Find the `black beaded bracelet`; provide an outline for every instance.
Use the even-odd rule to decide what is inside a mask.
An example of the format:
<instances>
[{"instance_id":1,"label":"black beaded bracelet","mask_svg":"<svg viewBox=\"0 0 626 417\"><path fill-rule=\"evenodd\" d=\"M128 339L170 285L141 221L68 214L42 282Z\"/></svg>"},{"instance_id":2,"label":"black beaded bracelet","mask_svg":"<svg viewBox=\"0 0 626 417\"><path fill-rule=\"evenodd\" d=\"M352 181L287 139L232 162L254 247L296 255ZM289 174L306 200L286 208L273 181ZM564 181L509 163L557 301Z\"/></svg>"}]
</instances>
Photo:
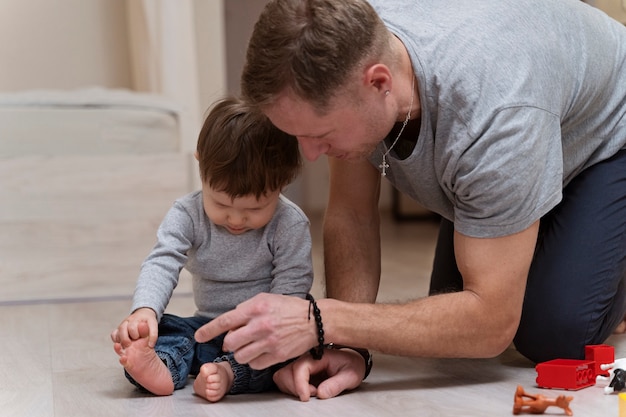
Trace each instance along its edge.
<instances>
[{"instance_id":1,"label":"black beaded bracelet","mask_svg":"<svg viewBox=\"0 0 626 417\"><path fill-rule=\"evenodd\" d=\"M306 293L306 298L310 303L309 308L308 319L311 320L311 311L312 309L315 320L318 334L317 333L318 345L310 350L310 353L314 359L319 360L322 358L324 351L325 346L324 341L324 331L322 322L321 313L317 305L313 296L309 293Z\"/></svg>"}]
</instances>

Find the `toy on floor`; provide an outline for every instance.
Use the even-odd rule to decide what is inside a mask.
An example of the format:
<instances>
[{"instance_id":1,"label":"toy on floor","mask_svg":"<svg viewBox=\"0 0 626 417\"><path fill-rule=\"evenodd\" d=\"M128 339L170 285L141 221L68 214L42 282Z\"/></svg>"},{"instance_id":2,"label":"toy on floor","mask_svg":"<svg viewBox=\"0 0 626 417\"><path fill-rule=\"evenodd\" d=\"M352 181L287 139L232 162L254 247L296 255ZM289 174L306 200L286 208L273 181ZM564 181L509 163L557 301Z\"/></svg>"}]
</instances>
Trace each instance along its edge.
<instances>
[{"instance_id":1,"label":"toy on floor","mask_svg":"<svg viewBox=\"0 0 626 417\"><path fill-rule=\"evenodd\" d=\"M619 395L618 393L619 403L619 417L626 417L626 394L624 393L620 393Z\"/></svg>"},{"instance_id":2,"label":"toy on floor","mask_svg":"<svg viewBox=\"0 0 626 417\"><path fill-rule=\"evenodd\" d=\"M591 360L595 362L595 374L598 375L608 376L608 372L602 368L602 364L608 364L614 362L615 356L614 347L609 345L603 344L597 345L589 345L585 346L585 360Z\"/></svg>"},{"instance_id":3,"label":"toy on floor","mask_svg":"<svg viewBox=\"0 0 626 417\"><path fill-rule=\"evenodd\" d=\"M537 364L535 368L537 372L536 384L541 388L550 388L570 390L576 390L594 385L596 383L595 364L593 361L569 359L557 359Z\"/></svg>"},{"instance_id":4,"label":"toy on floor","mask_svg":"<svg viewBox=\"0 0 626 417\"><path fill-rule=\"evenodd\" d=\"M600 365L600 368L604 371L609 371L608 376L602 376L600 375L596 377L596 385L605 384L604 393L607 394L617 393L623 390L626 386L626 358L622 358L614 361L615 362Z\"/></svg>"},{"instance_id":5,"label":"toy on floor","mask_svg":"<svg viewBox=\"0 0 626 417\"><path fill-rule=\"evenodd\" d=\"M609 385L605 390L605 393L607 393L607 388L612 388L612 392L619 392L623 390L626 386L626 370L618 368L614 370L613 378Z\"/></svg>"},{"instance_id":6,"label":"toy on floor","mask_svg":"<svg viewBox=\"0 0 626 417\"><path fill-rule=\"evenodd\" d=\"M563 409L566 415L570 416L574 415L568 404L574 399L570 396L560 395L555 398L547 398L539 393L535 395L526 393L521 385L518 385L515 394L514 399L513 414L527 413L536 414L543 414L548 407L553 406L559 407Z\"/></svg>"},{"instance_id":7,"label":"toy on floor","mask_svg":"<svg viewBox=\"0 0 626 417\"><path fill-rule=\"evenodd\" d=\"M576 390L597 384L599 376L610 377L609 372L600 365L614 363L614 347L607 345L589 345L585 347L585 359L557 359L537 364L535 368L537 372L537 376L536 381L539 388L552 388L570 390Z\"/></svg>"}]
</instances>

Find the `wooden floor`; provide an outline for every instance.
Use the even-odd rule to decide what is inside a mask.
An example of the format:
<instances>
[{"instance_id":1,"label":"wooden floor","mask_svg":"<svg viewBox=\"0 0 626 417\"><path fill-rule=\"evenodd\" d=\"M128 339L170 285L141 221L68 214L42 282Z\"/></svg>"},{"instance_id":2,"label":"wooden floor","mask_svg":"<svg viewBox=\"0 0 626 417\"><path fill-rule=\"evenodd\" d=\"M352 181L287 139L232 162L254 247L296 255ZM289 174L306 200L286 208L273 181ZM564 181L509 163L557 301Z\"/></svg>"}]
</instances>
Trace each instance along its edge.
<instances>
[{"instance_id":1,"label":"wooden floor","mask_svg":"<svg viewBox=\"0 0 626 417\"><path fill-rule=\"evenodd\" d=\"M511 349L493 360L437 360L394 357L378 354L371 375L359 389L330 400L312 400L306 404L279 393L231 396L216 404L210 404L193 395L190 385L171 396L158 398L139 392L125 380L108 335L127 313L138 267L151 245L158 217L150 228L144 224L133 230L131 224L92 231L85 236L65 232L53 224L45 227L4 222L0 242L0 368L0 416L12 417L125 416L221 416L312 416L511 416L515 388L519 383L529 391L554 396L562 392L536 389L534 366ZM385 217L383 231L383 278L380 301L404 300L425 295L437 226L435 222L396 223ZM618 416L618 396L604 394L598 386L568 393L575 397L571 405L575 416ZM183 278L167 311L177 314L192 314L193 307L188 276ZM314 293L322 294L321 275L320 220L313 217L316 277ZM616 357L626 357L625 337L612 337L608 342L616 347ZM549 408L547 414L562 415L561 409Z\"/></svg>"}]
</instances>

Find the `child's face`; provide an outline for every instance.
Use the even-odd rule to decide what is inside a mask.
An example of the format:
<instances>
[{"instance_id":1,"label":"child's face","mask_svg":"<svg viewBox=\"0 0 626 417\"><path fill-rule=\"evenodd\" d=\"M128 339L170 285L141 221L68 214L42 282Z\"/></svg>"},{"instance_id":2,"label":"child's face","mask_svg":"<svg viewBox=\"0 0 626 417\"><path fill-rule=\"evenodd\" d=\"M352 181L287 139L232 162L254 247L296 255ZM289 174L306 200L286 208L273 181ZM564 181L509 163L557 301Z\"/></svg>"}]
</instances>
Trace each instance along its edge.
<instances>
[{"instance_id":1,"label":"child's face","mask_svg":"<svg viewBox=\"0 0 626 417\"><path fill-rule=\"evenodd\" d=\"M223 192L212 189L209 185L205 183L202 188L204 210L206 214L212 222L223 227L232 234L237 235L242 234L249 230L258 229L265 226L272 218L279 200L280 190L275 191L262 196L258 199L253 195L240 197L233 200L229 195Z\"/></svg>"}]
</instances>

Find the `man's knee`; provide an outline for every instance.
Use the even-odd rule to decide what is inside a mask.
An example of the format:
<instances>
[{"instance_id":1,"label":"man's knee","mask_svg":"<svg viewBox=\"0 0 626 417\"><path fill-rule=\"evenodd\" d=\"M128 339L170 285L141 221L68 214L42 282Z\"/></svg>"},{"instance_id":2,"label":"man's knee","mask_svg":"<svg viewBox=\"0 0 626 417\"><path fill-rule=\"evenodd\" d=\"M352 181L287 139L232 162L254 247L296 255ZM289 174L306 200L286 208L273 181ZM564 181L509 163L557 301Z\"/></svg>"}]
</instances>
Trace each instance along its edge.
<instances>
[{"instance_id":1,"label":"man's knee","mask_svg":"<svg viewBox=\"0 0 626 417\"><path fill-rule=\"evenodd\" d=\"M573 322L574 318L572 318L566 323L558 323L547 319L534 325L526 323L522 323L514 339L514 345L518 352L535 363L539 363L555 359L584 359L585 351L585 346L593 341L587 341L584 336L585 332ZM602 343L599 340L595 343Z\"/></svg>"}]
</instances>

